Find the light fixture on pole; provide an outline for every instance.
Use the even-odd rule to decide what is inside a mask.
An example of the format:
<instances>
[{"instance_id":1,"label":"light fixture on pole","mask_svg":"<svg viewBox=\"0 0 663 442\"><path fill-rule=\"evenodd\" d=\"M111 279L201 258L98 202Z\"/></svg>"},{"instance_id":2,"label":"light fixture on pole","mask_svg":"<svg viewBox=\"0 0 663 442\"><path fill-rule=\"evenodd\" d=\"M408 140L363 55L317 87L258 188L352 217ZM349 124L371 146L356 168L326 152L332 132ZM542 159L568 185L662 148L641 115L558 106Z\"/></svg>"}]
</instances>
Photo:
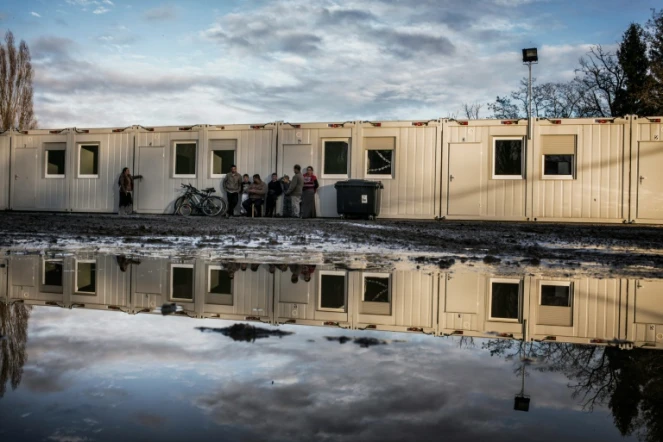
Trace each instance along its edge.
<instances>
[{"instance_id":1,"label":"light fixture on pole","mask_svg":"<svg viewBox=\"0 0 663 442\"><path fill-rule=\"evenodd\" d=\"M523 59L523 63L528 65L529 72L528 91L528 121L527 132L528 140L531 139L531 130L532 108L532 64L538 63L538 57L537 48L527 48L522 50Z\"/></svg>"}]
</instances>

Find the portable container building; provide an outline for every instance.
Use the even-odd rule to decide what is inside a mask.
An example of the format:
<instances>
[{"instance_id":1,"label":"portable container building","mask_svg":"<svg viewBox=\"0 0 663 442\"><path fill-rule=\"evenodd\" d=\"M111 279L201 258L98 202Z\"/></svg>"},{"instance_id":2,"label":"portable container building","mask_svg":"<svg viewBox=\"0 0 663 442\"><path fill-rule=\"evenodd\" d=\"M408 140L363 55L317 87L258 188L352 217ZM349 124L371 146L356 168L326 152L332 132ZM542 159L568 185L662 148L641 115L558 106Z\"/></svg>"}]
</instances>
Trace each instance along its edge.
<instances>
[{"instance_id":1,"label":"portable container building","mask_svg":"<svg viewBox=\"0 0 663 442\"><path fill-rule=\"evenodd\" d=\"M630 156L630 222L658 224L663 223L663 175L661 171L663 167L663 117L657 117L641 118L633 117L631 131Z\"/></svg>"},{"instance_id":2,"label":"portable container building","mask_svg":"<svg viewBox=\"0 0 663 442\"><path fill-rule=\"evenodd\" d=\"M175 200L182 194L181 184L191 184L200 189L208 187L216 188L216 194L224 196L222 181L232 165L236 163L239 173L259 174L263 179L273 171L275 158L276 124L269 125L247 125L172 127L136 128L136 158L135 173L144 177L136 183L134 208L138 213L173 213Z\"/></svg>"},{"instance_id":3,"label":"portable container building","mask_svg":"<svg viewBox=\"0 0 663 442\"><path fill-rule=\"evenodd\" d=\"M326 326L335 326L343 328L352 328L349 306L351 305L350 294L348 288L349 281L348 272L344 270L337 270L329 266L292 265L287 269L276 269L274 274L275 300L275 323L280 324L285 323L294 324Z\"/></svg>"},{"instance_id":4,"label":"portable container building","mask_svg":"<svg viewBox=\"0 0 663 442\"><path fill-rule=\"evenodd\" d=\"M5 210L9 208L9 189L11 184L10 159L11 133L8 131L0 135L0 206L0 210Z\"/></svg>"},{"instance_id":5,"label":"portable container building","mask_svg":"<svg viewBox=\"0 0 663 442\"><path fill-rule=\"evenodd\" d=\"M530 210L527 203L528 186L531 182L531 149L527 139L527 127L526 120L477 120L465 121L443 120L442 137L442 161L441 216L450 219L528 220Z\"/></svg>"},{"instance_id":6,"label":"portable container building","mask_svg":"<svg viewBox=\"0 0 663 442\"><path fill-rule=\"evenodd\" d=\"M537 119L534 125L532 157L532 216L533 220L565 221L626 222L628 218L630 117L624 118L594 119Z\"/></svg>"}]
</instances>

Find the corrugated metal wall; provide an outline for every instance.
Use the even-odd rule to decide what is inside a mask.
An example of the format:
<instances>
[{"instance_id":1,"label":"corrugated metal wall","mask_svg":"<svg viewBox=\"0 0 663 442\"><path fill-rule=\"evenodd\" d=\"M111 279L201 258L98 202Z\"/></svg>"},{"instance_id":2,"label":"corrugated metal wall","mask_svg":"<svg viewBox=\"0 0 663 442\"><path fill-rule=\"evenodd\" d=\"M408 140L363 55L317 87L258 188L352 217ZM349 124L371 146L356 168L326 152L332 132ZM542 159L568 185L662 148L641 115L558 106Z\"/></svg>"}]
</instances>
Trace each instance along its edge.
<instances>
[{"instance_id":1,"label":"corrugated metal wall","mask_svg":"<svg viewBox=\"0 0 663 442\"><path fill-rule=\"evenodd\" d=\"M10 170L10 151L11 137L9 132L0 135L0 178L0 203L0 210L4 210L9 208L9 190L11 177Z\"/></svg>"},{"instance_id":2,"label":"corrugated metal wall","mask_svg":"<svg viewBox=\"0 0 663 442\"><path fill-rule=\"evenodd\" d=\"M663 176L659 173L663 165L663 117L644 118L632 117L630 152L631 179L630 184L630 221L637 222L659 224L663 223Z\"/></svg>"},{"instance_id":3,"label":"corrugated metal wall","mask_svg":"<svg viewBox=\"0 0 663 442\"><path fill-rule=\"evenodd\" d=\"M555 124L545 120L538 121L534 127L533 150L533 217L539 220L551 219L579 220L584 219L622 222L628 218L628 168L625 163L628 159L628 152L624 145L628 140L630 120L624 119L617 119L613 122L599 124L593 120L561 120ZM576 174L574 179L555 179L542 177L542 151L543 137L554 135L574 135L576 139Z\"/></svg>"}]
</instances>

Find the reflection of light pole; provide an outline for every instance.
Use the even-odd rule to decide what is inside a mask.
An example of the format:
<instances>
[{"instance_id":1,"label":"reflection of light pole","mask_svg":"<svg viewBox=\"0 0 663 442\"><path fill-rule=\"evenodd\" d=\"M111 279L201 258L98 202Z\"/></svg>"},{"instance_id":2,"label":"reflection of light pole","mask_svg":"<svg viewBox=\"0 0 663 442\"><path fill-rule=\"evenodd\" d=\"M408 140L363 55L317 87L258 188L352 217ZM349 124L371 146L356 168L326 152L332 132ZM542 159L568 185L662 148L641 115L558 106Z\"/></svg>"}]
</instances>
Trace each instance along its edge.
<instances>
[{"instance_id":1,"label":"reflection of light pole","mask_svg":"<svg viewBox=\"0 0 663 442\"><path fill-rule=\"evenodd\" d=\"M529 358L530 357L526 354L521 357L522 363L522 374L521 389L519 393L515 396L514 401L514 410L528 412L530 403L530 397L525 394L525 383L526 369ZM523 334L523 343L525 350L527 347L527 342ZM530 351L531 349L531 344L530 345Z\"/></svg>"},{"instance_id":2,"label":"reflection of light pole","mask_svg":"<svg viewBox=\"0 0 663 442\"><path fill-rule=\"evenodd\" d=\"M537 48L527 48L522 50L523 58L523 63L528 65L529 72L528 91L528 124L527 128L528 140L531 139L531 130L532 108L532 64L538 63L538 57Z\"/></svg>"}]
</instances>

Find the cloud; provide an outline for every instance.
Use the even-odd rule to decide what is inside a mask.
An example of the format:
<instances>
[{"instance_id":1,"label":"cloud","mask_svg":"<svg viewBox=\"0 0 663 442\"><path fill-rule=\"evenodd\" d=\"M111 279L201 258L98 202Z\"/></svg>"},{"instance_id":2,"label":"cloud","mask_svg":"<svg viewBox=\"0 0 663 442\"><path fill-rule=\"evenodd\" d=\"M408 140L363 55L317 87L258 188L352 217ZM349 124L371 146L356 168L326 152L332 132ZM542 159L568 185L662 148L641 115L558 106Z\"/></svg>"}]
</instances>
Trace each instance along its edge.
<instances>
[{"instance_id":1,"label":"cloud","mask_svg":"<svg viewBox=\"0 0 663 442\"><path fill-rule=\"evenodd\" d=\"M103 0L102 3L112 6L114 6L114 3L110 0Z\"/></svg>"},{"instance_id":2,"label":"cloud","mask_svg":"<svg viewBox=\"0 0 663 442\"><path fill-rule=\"evenodd\" d=\"M149 21L165 21L174 20L177 16L176 12L174 7L165 5L162 6L146 10L143 15L143 18Z\"/></svg>"},{"instance_id":3,"label":"cloud","mask_svg":"<svg viewBox=\"0 0 663 442\"><path fill-rule=\"evenodd\" d=\"M107 8L102 6L98 6L93 12L93 14L104 14L110 11L111 10Z\"/></svg>"},{"instance_id":4,"label":"cloud","mask_svg":"<svg viewBox=\"0 0 663 442\"><path fill-rule=\"evenodd\" d=\"M32 11L34 12L29 13L33 16L36 17L41 18L41 15L39 13Z\"/></svg>"}]
</instances>

